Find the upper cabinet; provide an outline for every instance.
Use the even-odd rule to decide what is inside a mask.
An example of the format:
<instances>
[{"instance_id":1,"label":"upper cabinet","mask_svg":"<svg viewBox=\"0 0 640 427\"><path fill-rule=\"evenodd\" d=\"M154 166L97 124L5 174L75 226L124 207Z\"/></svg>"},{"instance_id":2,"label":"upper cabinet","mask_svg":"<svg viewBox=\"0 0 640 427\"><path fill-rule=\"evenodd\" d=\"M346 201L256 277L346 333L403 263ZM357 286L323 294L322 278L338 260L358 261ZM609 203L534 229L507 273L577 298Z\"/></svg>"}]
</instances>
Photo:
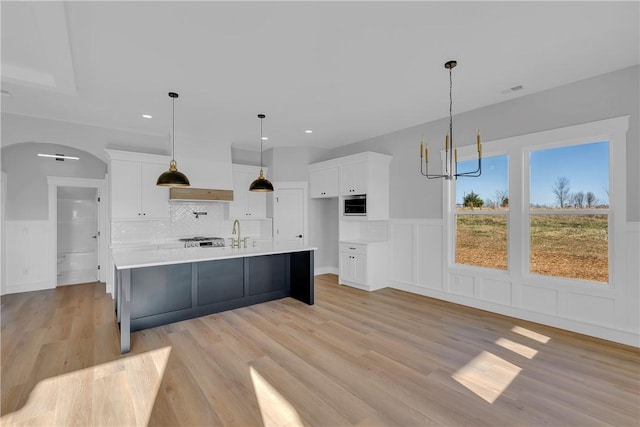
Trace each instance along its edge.
<instances>
[{"instance_id":1,"label":"upper cabinet","mask_svg":"<svg viewBox=\"0 0 640 427\"><path fill-rule=\"evenodd\" d=\"M367 186L369 179L367 172L367 167L368 165L366 161L359 161L347 164L340 166L339 179L340 177L340 195L343 196L367 194Z\"/></svg>"},{"instance_id":2,"label":"upper cabinet","mask_svg":"<svg viewBox=\"0 0 640 427\"><path fill-rule=\"evenodd\" d=\"M229 219L265 219L267 216L267 193L263 192L249 192L250 185L259 175L260 167L236 164L232 164L234 200L229 205ZM264 172L265 177L267 177L267 168L262 168Z\"/></svg>"},{"instance_id":3,"label":"upper cabinet","mask_svg":"<svg viewBox=\"0 0 640 427\"><path fill-rule=\"evenodd\" d=\"M372 152L363 152L309 165L310 197L315 198L339 197L340 217L346 220L384 220L389 218L389 169L391 156ZM344 200L352 196L361 196L366 194L366 216L343 216Z\"/></svg>"},{"instance_id":4,"label":"upper cabinet","mask_svg":"<svg viewBox=\"0 0 640 427\"><path fill-rule=\"evenodd\" d=\"M339 194L339 167L330 167L328 168L314 171L310 171L310 175L309 179L310 183L310 198L324 198L337 197Z\"/></svg>"},{"instance_id":5,"label":"upper cabinet","mask_svg":"<svg viewBox=\"0 0 640 427\"><path fill-rule=\"evenodd\" d=\"M168 157L166 163L150 163L138 161L120 160L111 160L109 172L110 178L111 212L112 219L168 219L170 215L168 188L157 186L156 181L159 175L168 169Z\"/></svg>"}]
</instances>

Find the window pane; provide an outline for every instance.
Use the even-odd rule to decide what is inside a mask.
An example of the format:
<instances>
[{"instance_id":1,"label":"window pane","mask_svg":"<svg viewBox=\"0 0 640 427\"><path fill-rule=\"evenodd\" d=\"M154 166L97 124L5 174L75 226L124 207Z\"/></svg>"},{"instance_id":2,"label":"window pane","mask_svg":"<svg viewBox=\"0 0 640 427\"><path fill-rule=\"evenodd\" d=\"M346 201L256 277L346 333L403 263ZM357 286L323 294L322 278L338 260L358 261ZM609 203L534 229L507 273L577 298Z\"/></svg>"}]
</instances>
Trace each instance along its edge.
<instances>
[{"instance_id":1,"label":"window pane","mask_svg":"<svg viewBox=\"0 0 640 427\"><path fill-rule=\"evenodd\" d=\"M609 142L600 142L534 151L530 152L530 206L534 209L575 208L596 208L609 207Z\"/></svg>"},{"instance_id":2,"label":"window pane","mask_svg":"<svg viewBox=\"0 0 640 427\"><path fill-rule=\"evenodd\" d=\"M530 268L531 273L601 282L608 282L608 215L530 215L530 239L531 243Z\"/></svg>"},{"instance_id":3,"label":"window pane","mask_svg":"<svg viewBox=\"0 0 640 427\"><path fill-rule=\"evenodd\" d=\"M456 191L456 208L465 210L484 209L498 209L503 210L508 209L508 157L505 155L501 156L482 158L482 175L479 177L461 177L457 179L455 183ZM458 163L458 172L472 171L477 168L477 160L471 160Z\"/></svg>"},{"instance_id":4,"label":"window pane","mask_svg":"<svg viewBox=\"0 0 640 427\"><path fill-rule=\"evenodd\" d=\"M456 215L456 263L506 270L507 266L507 215Z\"/></svg>"}]
</instances>

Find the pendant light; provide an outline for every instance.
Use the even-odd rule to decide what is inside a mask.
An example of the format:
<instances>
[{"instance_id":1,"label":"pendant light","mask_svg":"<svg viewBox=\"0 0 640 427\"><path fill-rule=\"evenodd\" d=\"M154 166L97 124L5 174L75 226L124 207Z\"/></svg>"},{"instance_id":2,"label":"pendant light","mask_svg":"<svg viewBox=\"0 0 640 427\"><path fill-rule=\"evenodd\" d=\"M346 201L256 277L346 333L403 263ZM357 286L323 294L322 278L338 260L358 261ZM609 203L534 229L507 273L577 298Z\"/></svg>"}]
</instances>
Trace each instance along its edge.
<instances>
[{"instance_id":1,"label":"pendant light","mask_svg":"<svg viewBox=\"0 0 640 427\"><path fill-rule=\"evenodd\" d=\"M177 163L174 158L175 156L175 98L178 98L178 94L174 92L169 92L168 94L172 99L172 161L171 159L169 170L162 173L157 180L156 185L170 187L186 187L191 186L187 176L177 170Z\"/></svg>"},{"instance_id":2,"label":"pendant light","mask_svg":"<svg viewBox=\"0 0 640 427\"><path fill-rule=\"evenodd\" d=\"M457 66L457 61L451 60L444 64L445 69L449 69L449 127L445 139L445 161L443 174L430 174L428 170L428 147L423 146L425 141L421 140L420 149L420 173L428 179L436 179L443 178L447 180L457 180L458 177L477 177L481 176L482 170L482 149L480 133L478 129L477 138L477 166L474 171L462 172L458 172L457 150L454 146L453 131L452 108L452 69Z\"/></svg>"},{"instance_id":3,"label":"pendant light","mask_svg":"<svg viewBox=\"0 0 640 427\"><path fill-rule=\"evenodd\" d=\"M263 114L258 114L258 118L260 119L260 156L261 156L259 177L251 183L249 191L256 192L273 192L274 190L273 185L264 176L262 168L262 162L263 156L262 143L263 139L262 134L262 121L266 116Z\"/></svg>"}]
</instances>

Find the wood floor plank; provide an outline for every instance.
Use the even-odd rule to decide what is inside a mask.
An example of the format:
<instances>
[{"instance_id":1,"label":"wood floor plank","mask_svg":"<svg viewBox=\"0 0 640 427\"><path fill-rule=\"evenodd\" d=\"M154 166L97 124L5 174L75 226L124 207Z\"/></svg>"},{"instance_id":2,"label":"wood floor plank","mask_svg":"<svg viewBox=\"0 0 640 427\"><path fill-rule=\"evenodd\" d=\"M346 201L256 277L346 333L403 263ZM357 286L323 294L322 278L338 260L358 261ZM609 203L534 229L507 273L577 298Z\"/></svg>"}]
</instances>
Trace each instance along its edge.
<instances>
[{"instance_id":1,"label":"wood floor plank","mask_svg":"<svg viewBox=\"0 0 640 427\"><path fill-rule=\"evenodd\" d=\"M5 296L0 297L1 333L1 425L118 425L320 426L461 425L486 426L537 425L570 426L638 426L640 418L640 349L386 288L370 293L337 284L336 275L324 275L315 277L315 305L310 306L288 298L132 333L132 352L120 355L112 301L101 282Z\"/></svg>"}]
</instances>

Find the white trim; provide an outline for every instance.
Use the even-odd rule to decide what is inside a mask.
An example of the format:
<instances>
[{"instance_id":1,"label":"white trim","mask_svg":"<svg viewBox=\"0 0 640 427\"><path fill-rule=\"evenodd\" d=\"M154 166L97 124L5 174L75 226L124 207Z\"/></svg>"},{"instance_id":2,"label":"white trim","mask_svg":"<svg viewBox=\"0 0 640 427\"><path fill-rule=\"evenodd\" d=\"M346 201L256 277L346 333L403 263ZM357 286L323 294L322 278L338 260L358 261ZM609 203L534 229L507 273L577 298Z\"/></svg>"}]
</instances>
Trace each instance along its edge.
<instances>
[{"instance_id":1,"label":"white trim","mask_svg":"<svg viewBox=\"0 0 640 427\"><path fill-rule=\"evenodd\" d=\"M634 346L640 348L640 335L637 330L625 330L586 323L575 320L528 310L520 307L507 306L438 290L417 286L413 284L391 280L390 287L424 296L459 304L515 318L539 323L583 334Z\"/></svg>"},{"instance_id":2,"label":"white trim","mask_svg":"<svg viewBox=\"0 0 640 427\"><path fill-rule=\"evenodd\" d=\"M314 268L314 276L316 276L326 274L330 274L339 275L339 269L335 267L317 267L319 268Z\"/></svg>"},{"instance_id":3,"label":"white trim","mask_svg":"<svg viewBox=\"0 0 640 427\"><path fill-rule=\"evenodd\" d=\"M106 282L107 274L106 274L108 255L108 243L109 237L106 232L107 214L106 179L100 179L65 177L47 176L48 188L48 203L49 229L50 237L48 254L47 269L48 283L46 287L54 289L57 285L56 263L57 251L57 193L58 187L73 187L96 188L98 195L101 199L98 207L99 211L98 225L98 229L100 233L100 242L98 250L99 254L99 264L101 267L98 278L101 282Z\"/></svg>"},{"instance_id":4,"label":"white trim","mask_svg":"<svg viewBox=\"0 0 640 427\"><path fill-rule=\"evenodd\" d=\"M1 172L0 177L0 295L3 295L7 293L6 268L6 226L5 222L6 200L7 176L7 172Z\"/></svg>"},{"instance_id":5,"label":"white trim","mask_svg":"<svg viewBox=\"0 0 640 427\"><path fill-rule=\"evenodd\" d=\"M7 293L10 294L37 291L42 290L51 289L55 288L55 282L52 287L50 279L44 281L30 282L26 283L22 283L14 284L7 286Z\"/></svg>"}]
</instances>

